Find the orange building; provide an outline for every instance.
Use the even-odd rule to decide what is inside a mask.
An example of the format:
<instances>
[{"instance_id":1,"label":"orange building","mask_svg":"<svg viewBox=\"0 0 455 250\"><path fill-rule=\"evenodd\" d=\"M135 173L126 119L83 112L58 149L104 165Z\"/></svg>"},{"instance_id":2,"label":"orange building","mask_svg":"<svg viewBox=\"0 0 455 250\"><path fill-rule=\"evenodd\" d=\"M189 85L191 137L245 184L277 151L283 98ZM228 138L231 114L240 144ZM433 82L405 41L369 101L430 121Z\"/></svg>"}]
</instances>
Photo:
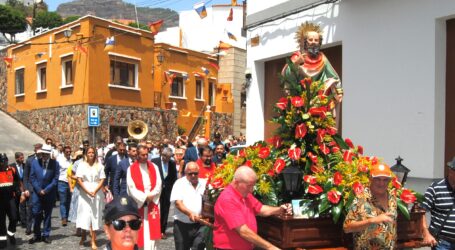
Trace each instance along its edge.
<instances>
[{"instance_id":1,"label":"orange building","mask_svg":"<svg viewBox=\"0 0 455 250\"><path fill-rule=\"evenodd\" d=\"M159 140L164 136L172 138L177 134L176 124L191 130L191 118L181 118L179 113L192 117L200 112L203 106L216 103L216 69L210 67L210 63L217 61L208 55L197 52L175 48L164 44L155 45L153 33L92 16L85 16L73 22L40 34L22 43L7 48L7 56L13 59L7 70L7 111L43 137L51 137L58 141L65 141L79 143L82 138L99 139L112 139L115 135L127 136L126 127L131 120L140 119L149 124L150 132L147 139ZM98 127L89 129L87 121L87 109L90 104L99 107L100 123ZM169 110L164 111L166 103L175 102L179 111ZM202 76L201 67L207 67L212 73ZM166 82L166 76L175 76L173 85ZM113 41L111 45L106 46L108 38ZM185 73L188 78L182 83Z\"/></svg>"}]
</instances>

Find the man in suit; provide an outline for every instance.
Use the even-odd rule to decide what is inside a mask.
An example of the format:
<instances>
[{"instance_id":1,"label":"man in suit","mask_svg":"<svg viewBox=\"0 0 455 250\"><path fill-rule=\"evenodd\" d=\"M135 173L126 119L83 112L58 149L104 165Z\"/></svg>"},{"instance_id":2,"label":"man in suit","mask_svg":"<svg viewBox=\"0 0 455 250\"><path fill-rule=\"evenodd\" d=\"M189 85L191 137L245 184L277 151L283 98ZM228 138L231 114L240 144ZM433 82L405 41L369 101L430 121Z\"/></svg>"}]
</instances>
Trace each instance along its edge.
<instances>
[{"instance_id":1,"label":"man in suit","mask_svg":"<svg viewBox=\"0 0 455 250\"><path fill-rule=\"evenodd\" d=\"M24 195L26 199L25 203L26 207L26 235L30 235L32 232L33 221L32 208L32 201L30 198L31 194L33 193L33 189L29 179L32 162L39 159L37 152L39 149L40 151L42 147L42 143L38 143L34 145L34 151L35 153L27 157L27 158L24 169L23 177Z\"/></svg>"},{"instance_id":2,"label":"man in suit","mask_svg":"<svg viewBox=\"0 0 455 250\"><path fill-rule=\"evenodd\" d=\"M15 172L18 174L19 178L19 183L17 183L18 187L20 187L21 188L17 190L23 191L24 189L23 181L24 169L24 154L21 152L16 152L15 155L15 162L10 164L11 167L15 168ZM20 203L21 192L20 192L15 195L16 201L16 206L17 210L18 222L20 219L21 223L21 225L24 229L26 226L26 202L24 202Z\"/></svg>"},{"instance_id":3,"label":"man in suit","mask_svg":"<svg viewBox=\"0 0 455 250\"><path fill-rule=\"evenodd\" d=\"M162 182L162 190L160 198L160 213L161 235L164 240L166 237L165 233L167 225L169 211L170 205L170 198L172 190L174 184L177 179L177 174L176 163L170 159L173 157L172 149L167 147L162 150L161 157L152 159L152 162L157 165L159 170Z\"/></svg>"},{"instance_id":4,"label":"man in suit","mask_svg":"<svg viewBox=\"0 0 455 250\"><path fill-rule=\"evenodd\" d=\"M208 146L208 142L206 138L202 137L201 137L197 139L197 147L194 147L192 143L190 142L188 142L188 147L186 151L185 150L184 161L184 162L185 167L187 163L192 161L196 161L199 159L200 149L204 147ZM184 169L181 171L184 172Z\"/></svg>"},{"instance_id":5,"label":"man in suit","mask_svg":"<svg viewBox=\"0 0 455 250\"><path fill-rule=\"evenodd\" d=\"M133 144L132 144L128 146L128 157L125 157L119 164L115 172L113 184L113 196L116 197L120 195L127 195L127 188L126 179L127 171L130 165L136 160L137 154L137 145Z\"/></svg>"},{"instance_id":6,"label":"man in suit","mask_svg":"<svg viewBox=\"0 0 455 250\"><path fill-rule=\"evenodd\" d=\"M115 172L118 167L120 162L126 157L126 145L124 142L120 142L117 146L117 154L111 156L107 159L105 169L104 168L106 179L105 177L104 184L106 191L111 190L112 191L114 183L114 178Z\"/></svg>"},{"instance_id":7,"label":"man in suit","mask_svg":"<svg viewBox=\"0 0 455 250\"><path fill-rule=\"evenodd\" d=\"M33 161L30 170L30 182L33 188L32 199L32 211L34 219L34 225L33 229L34 237L28 241L30 245L41 240L46 243L50 244L51 240L49 239L51 228L51 216L54 202L55 202L57 191L57 186L59 174L59 165L57 161L50 158L52 148L48 145L43 145L43 147L36 152L41 155L40 159ZM43 231L41 231L41 223L43 220Z\"/></svg>"}]
</instances>

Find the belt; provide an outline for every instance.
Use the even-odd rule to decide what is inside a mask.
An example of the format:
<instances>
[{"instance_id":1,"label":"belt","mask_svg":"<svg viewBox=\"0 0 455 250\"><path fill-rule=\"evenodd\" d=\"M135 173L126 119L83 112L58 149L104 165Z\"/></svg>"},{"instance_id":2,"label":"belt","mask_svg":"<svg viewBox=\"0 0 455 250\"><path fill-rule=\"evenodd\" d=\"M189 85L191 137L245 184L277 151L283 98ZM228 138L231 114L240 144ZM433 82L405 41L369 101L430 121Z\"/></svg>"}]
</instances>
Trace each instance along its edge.
<instances>
[{"instance_id":1,"label":"belt","mask_svg":"<svg viewBox=\"0 0 455 250\"><path fill-rule=\"evenodd\" d=\"M439 235L438 238L439 239L441 239L450 243L455 243L455 239L453 239L443 235Z\"/></svg>"}]
</instances>

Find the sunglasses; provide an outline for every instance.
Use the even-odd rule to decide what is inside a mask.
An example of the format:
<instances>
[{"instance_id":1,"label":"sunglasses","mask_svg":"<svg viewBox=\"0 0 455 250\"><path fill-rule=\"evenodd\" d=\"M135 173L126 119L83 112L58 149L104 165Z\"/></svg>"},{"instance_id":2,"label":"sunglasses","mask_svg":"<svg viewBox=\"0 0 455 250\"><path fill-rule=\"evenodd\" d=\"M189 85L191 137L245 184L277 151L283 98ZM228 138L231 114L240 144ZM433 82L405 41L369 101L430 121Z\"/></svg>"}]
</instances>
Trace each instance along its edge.
<instances>
[{"instance_id":1,"label":"sunglasses","mask_svg":"<svg viewBox=\"0 0 455 250\"><path fill-rule=\"evenodd\" d=\"M127 223L130 228L130 229L135 231L140 229L142 222L140 219L135 219L133 220L128 221L122 220L113 220L112 223L113 226L116 231L122 231L126 226Z\"/></svg>"},{"instance_id":2,"label":"sunglasses","mask_svg":"<svg viewBox=\"0 0 455 250\"><path fill-rule=\"evenodd\" d=\"M190 172L188 173L187 174L187 175L192 176L196 176L200 173L198 172Z\"/></svg>"}]
</instances>

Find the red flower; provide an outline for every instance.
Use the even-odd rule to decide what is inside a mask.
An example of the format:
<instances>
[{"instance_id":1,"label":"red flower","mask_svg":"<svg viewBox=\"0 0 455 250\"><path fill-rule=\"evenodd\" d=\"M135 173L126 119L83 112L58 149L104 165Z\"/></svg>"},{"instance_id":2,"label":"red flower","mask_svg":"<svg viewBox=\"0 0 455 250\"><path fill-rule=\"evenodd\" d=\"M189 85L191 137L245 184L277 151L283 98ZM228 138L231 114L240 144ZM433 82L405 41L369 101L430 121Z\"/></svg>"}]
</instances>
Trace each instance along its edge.
<instances>
[{"instance_id":1,"label":"red flower","mask_svg":"<svg viewBox=\"0 0 455 250\"><path fill-rule=\"evenodd\" d=\"M313 116L321 116L319 117L324 118L326 117L325 113L327 110L327 108L325 107L314 107L310 108L308 112Z\"/></svg>"},{"instance_id":2,"label":"red flower","mask_svg":"<svg viewBox=\"0 0 455 250\"><path fill-rule=\"evenodd\" d=\"M288 99L284 97L280 98L278 102L277 101L276 105L280 110L285 110L287 107Z\"/></svg>"},{"instance_id":3,"label":"red flower","mask_svg":"<svg viewBox=\"0 0 455 250\"><path fill-rule=\"evenodd\" d=\"M280 136L276 135L272 137L267 140L268 142L268 143L272 144L275 148L279 148L282 144L283 140Z\"/></svg>"},{"instance_id":4,"label":"red flower","mask_svg":"<svg viewBox=\"0 0 455 250\"><path fill-rule=\"evenodd\" d=\"M307 88L306 87L307 84L311 84L312 82L311 78L304 78L306 79L302 79L300 82L300 84L301 84L303 88Z\"/></svg>"},{"instance_id":5,"label":"red flower","mask_svg":"<svg viewBox=\"0 0 455 250\"><path fill-rule=\"evenodd\" d=\"M351 150L346 150L343 154L343 160L346 162L350 163L352 162L353 152L349 151Z\"/></svg>"},{"instance_id":6,"label":"red flower","mask_svg":"<svg viewBox=\"0 0 455 250\"><path fill-rule=\"evenodd\" d=\"M214 180L211 184L213 188L217 189L223 187L224 187L224 183L222 178L218 178Z\"/></svg>"},{"instance_id":7,"label":"red flower","mask_svg":"<svg viewBox=\"0 0 455 250\"><path fill-rule=\"evenodd\" d=\"M404 189L401 195L400 194L400 199L407 204L410 204L415 202L416 200L416 198L414 194L409 190L408 189Z\"/></svg>"},{"instance_id":8,"label":"red flower","mask_svg":"<svg viewBox=\"0 0 455 250\"><path fill-rule=\"evenodd\" d=\"M322 145L319 145L319 147L322 153L326 155L330 153L330 149L324 144L320 144Z\"/></svg>"},{"instance_id":9,"label":"red flower","mask_svg":"<svg viewBox=\"0 0 455 250\"><path fill-rule=\"evenodd\" d=\"M400 189L402 185L401 184L398 180L397 177L394 177L392 180L392 184L396 189Z\"/></svg>"},{"instance_id":10,"label":"red flower","mask_svg":"<svg viewBox=\"0 0 455 250\"><path fill-rule=\"evenodd\" d=\"M283 159L279 158L275 161L273 168L274 171L279 174L284 168L286 165L285 161Z\"/></svg>"},{"instance_id":11,"label":"red flower","mask_svg":"<svg viewBox=\"0 0 455 250\"><path fill-rule=\"evenodd\" d=\"M253 167L252 166L252 162L249 160L248 160L244 162L243 166Z\"/></svg>"},{"instance_id":12,"label":"red flower","mask_svg":"<svg viewBox=\"0 0 455 250\"><path fill-rule=\"evenodd\" d=\"M318 166L315 164L313 164L310 168L310 170L314 173L319 173L323 172L323 168L319 166Z\"/></svg>"},{"instance_id":13,"label":"red flower","mask_svg":"<svg viewBox=\"0 0 455 250\"><path fill-rule=\"evenodd\" d=\"M354 148L354 146L352 142L349 138L346 138L345 141L347 145L351 148Z\"/></svg>"},{"instance_id":14,"label":"red flower","mask_svg":"<svg viewBox=\"0 0 455 250\"><path fill-rule=\"evenodd\" d=\"M327 198L332 204L336 204L340 201L341 195L341 193L335 190L332 190L327 193Z\"/></svg>"},{"instance_id":15,"label":"red flower","mask_svg":"<svg viewBox=\"0 0 455 250\"><path fill-rule=\"evenodd\" d=\"M267 173L270 177L274 177L275 175L275 171L272 169L270 169Z\"/></svg>"},{"instance_id":16,"label":"red flower","mask_svg":"<svg viewBox=\"0 0 455 250\"><path fill-rule=\"evenodd\" d=\"M323 143L324 137L326 133L326 131L322 129L318 129L317 131L317 135L316 140L318 144L319 144Z\"/></svg>"},{"instance_id":17,"label":"red flower","mask_svg":"<svg viewBox=\"0 0 455 250\"><path fill-rule=\"evenodd\" d=\"M309 185L308 189L308 193L316 195L322 192L323 192L323 190L319 185L315 184L316 185Z\"/></svg>"},{"instance_id":18,"label":"red flower","mask_svg":"<svg viewBox=\"0 0 455 250\"><path fill-rule=\"evenodd\" d=\"M354 192L357 196L363 193L364 192L364 188L362 184L359 182L355 182L352 186Z\"/></svg>"},{"instance_id":19,"label":"red flower","mask_svg":"<svg viewBox=\"0 0 455 250\"><path fill-rule=\"evenodd\" d=\"M334 184L338 186L340 183L341 185L341 183L343 179L343 177L341 173L337 171L337 173L336 171L333 178Z\"/></svg>"},{"instance_id":20,"label":"red flower","mask_svg":"<svg viewBox=\"0 0 455 250\"><path fill-rule=\"evenodd\" d=\"M263 159L267 158L270 154L270 149L268 147L264 147L260 149L258 155L261 159Z\"/></svg>"},{"instance_id":21,"label":"red flower","mask_svg":"<svg viewBox=\"0 0 455 250\"><path fill-rule=\"evenodd\" d=\"M335 135L337 133L337 129L333 127L330 127L326 128L327 133L330 135Z\"/></svg>"},{"instance_id":22,"label":"red flower","mask_svg":"<svg viewBox=\"0 0 455 250\"><path fill-rule=\"evenodd\" d=\"M368 173L368 169L369 170L367 166L363 165L359 165L358 167L358 171L366 173L367 171Z\"/></svg>"},{"instance_id":23,"label":"red flower","mask_svg":"<svg viewBox=\"0 0 455 250\"><path fill-rule=\"evenodd\" d=\"M378 159L375 157L370 157L369 159L372 165L376 165L378 163Z\"/></svg>"},{"instance_id":24,"label":"red flower","mask_svg":"<svg viewBox=\"0 0 455 250\"><path fill-rule=\"evenodd\" d=\"M239 156L243 158L247 156L246 155L245 149L241 149L240 151L239 149Z\"/></svg>"},{"instance_id":25,"label":"red flower","mask_svg":"<svg viewBox=\"0 0 455 250\"><path fill-rule=\"evenodd\" d=\"M357 152L362 155L363 155L363 147L359 145L357 147Z\"/></svg>"},{"instance_id":26,"label":"red flower","mask_svg":"<svg viewBox=\"0 0 455 250\"><path fill-rule=\"evenodd\" d=\"M331 151L333 152L331 153L336 153L340 151L339 147L335 147L337 146L333 147L332 147Z\"/></svg>"},{"instance_id":27,"label":"red flower","mask_svg":"<svg viewBox=\"0 0 455 250\"><path fill-rule=\"evenodd\" d=\"M302 138L306 135L307 131L307 129L304 123L300 123L302 124L297 125L295 129L295 138Z\"/></svg>"},{"instance_id":28,"label":"red flower","mask_svg":"<svg viewBox=\"0 0 455 250\"><path fill-rule=\"evenodd\" d=\"M308 154L307 154L310 159L313 163L317 163L318 159L316 155L315 156L312 152L308 152Z\"/></svg>"},{"instance_id":29,"label":"red flower","mask_svg":"<svg viewBox=\"0 0 455 250\"><path fill-rule=\"evenodd\" d=\"M303 180L307 183L312 184L316 184L316 177L311 175L305 175L303 178Z\"/></svg>"},{"instance_id":30,"label":"red flower","mask_svg":"<svg viewBox=\"0 0 455 250\"><path fill-rule=\"evenodd\" d=\"M292 97L291 100L291 104L295 107L302 107L304 104L304 99L303 99L299 96L294 96L296 97Z\"/></svg>"},{"instance_id":31,"label":"red flower","mask_svg":"<svg viewBox=\"0 0 455 250\"><path fill-rule=\"evenodd\" d=\"M288 156L293 160L299 160L301 155L301 149L299 148L295 148L293 149L289 149L288 152Z\"/></svg>"}]
</instances>

